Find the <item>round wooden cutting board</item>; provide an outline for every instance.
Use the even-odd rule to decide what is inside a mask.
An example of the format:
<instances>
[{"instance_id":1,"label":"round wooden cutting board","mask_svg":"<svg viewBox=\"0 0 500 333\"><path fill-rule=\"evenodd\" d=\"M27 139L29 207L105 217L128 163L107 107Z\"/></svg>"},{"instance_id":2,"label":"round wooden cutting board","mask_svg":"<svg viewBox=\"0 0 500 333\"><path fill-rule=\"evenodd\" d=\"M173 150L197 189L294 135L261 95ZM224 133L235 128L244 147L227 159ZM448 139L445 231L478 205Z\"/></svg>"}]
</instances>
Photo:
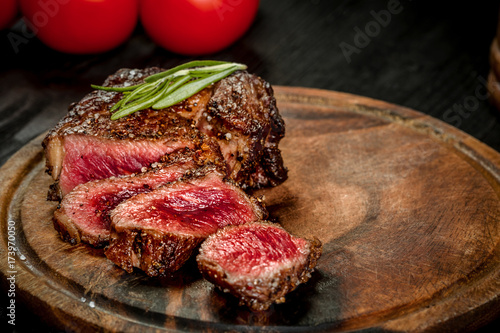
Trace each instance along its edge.
<instances>
[{"instance_id":1,"label":"round wooden cutting board","mask_svg":"<svg viewBox=\"0 0 500 333\"><path fill-rule=\"evenodd\" d=\"M432 330L469 331L500 316L500 154L471 137L433 118L408 109L363 97L315 89L275 87L278 106L286 122L286 136L281 145L285 163L289 170L289 178L282 186L257 192L264 197L272 220L280 223L291 233L304 237L316 236L324 243L324 250L312 279L287 296L287 302L260 314L239 306L237 300L220 292L201 277L193 260L171 277L158 279L148 278L139 271L129 274L114 265L103 256L103 252L81 244L74 246L62 241L52 226L51 217L57 203L45 200L51 180L44 172L45 162L40 137L24 147L3 166L0 173L1 217L1 273L6 276L15 275L17 297L53 324L71 331L95 330L136 332L157 331L339 331L368 329L418 332ZM8 261L9 226L11 239L17 247L12 267Z\"/></svg>"}]
</instances>

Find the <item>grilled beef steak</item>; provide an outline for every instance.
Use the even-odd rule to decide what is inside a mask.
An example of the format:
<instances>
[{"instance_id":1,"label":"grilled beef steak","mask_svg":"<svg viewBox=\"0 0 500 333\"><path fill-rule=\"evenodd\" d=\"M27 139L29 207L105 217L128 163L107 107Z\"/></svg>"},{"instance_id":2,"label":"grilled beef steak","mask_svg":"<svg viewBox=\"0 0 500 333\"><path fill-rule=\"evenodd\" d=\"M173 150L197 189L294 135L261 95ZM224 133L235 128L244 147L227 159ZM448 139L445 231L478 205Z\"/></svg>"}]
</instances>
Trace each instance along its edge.
<instances>
[{"instance_id":1,"label":"grilled beef steak","mask_svg":"<svg viewBox=\"0 0 500 333\"><path fill-rule=\"evenodd\" d=\"M204 277L224 291L232 294L239 298L241 303L246 305L255 310L266 310L274 303L280 303L285 301L285 295L296 288L300 284L307 281L315 267L322 250L321 242L316 239L311 241L292 236L280 226L266 222L257 222L234 226L229 226L208 237L202 244L197 258L198 266Z\"/></svg>"},{"instance_id":2,"label":"grilled beef steak","mask_svg":"<svg viewBox=\"0 0 500 333\"><path fill-rule=\"evenodd\" d=\"M47 170L56 182L48 198L60 199L78 185L88 181L137 172L143 167L159 160L161 156L186 147L192 148L209 137L216 139L227 164L229 177L243 187L260 187L280 184L288 177L277 145L284 134L284 123L277 109L271 86L263 80L246 72L237 72L174 106L160 111L147 109L117 120L111 120L109 109L122 97L122 93L98 90L89 94L78 103L71 106L68 113L43 140L47 163ZM141 83L145 77L163 71L157 67L141 70L123 69L107 78L103 86L121 86Z\"/></svg>"},{"instance_id":3,"label":"grilled beef steak","mask_svg":"<svg viewBox=\"0 0 500 333\"><path fill-rule=\"evenodd\" d=\"M110 244L104 253L109 259L130 273L135 266L150 276L165 275L180 268L202 241L220 228L229 225L237 225L262 219L267 214L257 199L248 196L232 182L224 179L225 175L213 166L207 166L176 182L158 188L148 193L139 194L121 203L110 212L111 224L111 235Z\"/></svg>"},{"instance_id":4,"label":"grilled beef steak","mask_svg":"<svg viewBox=\"0 0 500 333\"><path fill-rule=\"evenodd\" d=\"M210 163L216 165L224 163L219 160L220 154L212 152L217 151L217 147L211 148L204 143L198 150L192 150L187 148L162 157L159 163L153 163L154 167L149 170L128 176L114 177L92 181L78 185L67 195L63 198L58 208L54 213L53 223L63 239L72 243L84 242L97 247L107 245L110 233L109 229L110 221L108 212L114 208L121 202L137 194L148 192L166 183L178 180L188 171Z\"/></svg>"}]
</instances>

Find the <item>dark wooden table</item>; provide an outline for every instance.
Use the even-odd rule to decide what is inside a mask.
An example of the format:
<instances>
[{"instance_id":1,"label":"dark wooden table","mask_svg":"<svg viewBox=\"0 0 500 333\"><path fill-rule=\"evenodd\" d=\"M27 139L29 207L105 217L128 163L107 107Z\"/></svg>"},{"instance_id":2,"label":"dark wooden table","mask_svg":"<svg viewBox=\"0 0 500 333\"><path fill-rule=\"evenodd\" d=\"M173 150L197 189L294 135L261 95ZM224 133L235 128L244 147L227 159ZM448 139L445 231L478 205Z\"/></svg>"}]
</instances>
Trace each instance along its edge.
<instances>
[{"instance_id":1,"label":"dark wooden table","mask_svg":"<svg viewBox=\"0 0 500 333\"><path fill-rule=\"evenodd\" d=\"M250 71L258 74L274 85L312 87L351 93L370 97L405 106L430 115L459 128L500 152L500 112L489 104L485 83L489 70L489 49L496 32L499 8L496 2L473 2L438 5L436 1L418 1L402 0L390 18L381 24L377 22L373 13L388 9L388 1L275 0L262 2L255 22L244 38L220 53L202 57L246 63ZM113 51L98 55L79 56L62 54L49 49L34 38L14 49L7 37L10 32L21 33L23 23L19 22L10 29L0 32L0 48L3 60L0 64L0 166L29 141L53 126L65 113L69 104L89 92L91 83L99 84L111 73L122 67L172 66L192 59L163 50L152 43L139 26L127 42ZM51 330L25 308L18 307L16 332L38 332ZM1 308L2 324L6 323L4 300ZM500 325L498 320L487 326L491 328ZM370 29L364 36L358 32ZM2 292L2 300L6 298L6 292Z\"/></svg>"}]
</instances>

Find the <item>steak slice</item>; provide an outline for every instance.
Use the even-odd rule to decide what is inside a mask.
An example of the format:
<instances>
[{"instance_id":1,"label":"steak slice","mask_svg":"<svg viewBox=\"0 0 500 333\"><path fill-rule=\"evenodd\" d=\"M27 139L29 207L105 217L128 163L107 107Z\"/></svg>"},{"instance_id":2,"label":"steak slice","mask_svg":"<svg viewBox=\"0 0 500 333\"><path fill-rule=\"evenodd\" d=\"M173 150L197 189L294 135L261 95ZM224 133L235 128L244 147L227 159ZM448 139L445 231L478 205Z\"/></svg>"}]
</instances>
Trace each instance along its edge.
<instances>
[{"instance_id":1,"label":"steak slice","mask_svg":"<svg viewBox=\"0 0 500 333\"><path fill-rule=\"evenodd\" d=\"M306 282L310 277L322 252L322 244L318 239L308 240L292 236L279 225L266 222L257 222L234 226L229 226L208 237L202 244L197 259L198 266L204 277L225 292L229 292L240 299L240 304L248 306L254 310L260 311L268 309L273 303L281 303L285 301L285 295L296 288L300 284Z\"/></svg>"},{"instance_id":2,"label":"steak slice","mask_svg":"<svg viewBox=\"0 0 500 333\"><path fill-rule=\"evenodd\" d=\"M236 225L259 220L266 217L267 213L257 198L250 197L231 181L225 179L225 175L212 165L200 169L176 182L162 186L148 193L138 195L121 203L110 213L111 223L111 242L105 253L106 257L128 272L132 272L134 267L140 268L149 276L166 275L180 268L204 239L226 225Z\"/></svg>"},{"instance_id":3,"label":"steak slice","mask_svg":"<svg viewBox=\"0 0 500 333\"><path fill-rule=\"evenodd\" d=\"M55 228L64 240L75 244L81 242L87 243L96 247L101 247L108 244L110 235L109 227L110 221L108 213L121 202L137 194L148 192L168 182L172 182L181 178L188 170L192 170L206 164L221 164L220 155L212 152L217 150L204 145L198 150L191 150L187 148L162 157L159 163L155 163L149 170L128 176L114 177L87 182L76 186L69 194L64 197L54 213L53 222Z\"/></svg>"},{"instance_id":4,"label":"steak slice","mask_svg":"<svg viewBox=\"0 0 500 333\"><path fill-rule=\"evenodd\" d=\"M284 134L284 123L278 111L271 86L259 77L240 71L210 86L180 103L164 110L145 109L118 120L110 120L110 108L120 100L122 93L99 90L91 92L79 102L71 105L68 113L47 135L42 144L45 150L47 170L56 183L49 194L49 199L59 200L77 185L88 181L137 172L143 167L159 160L161 156L186 147L193 148L196 142L206 140L207 136L216 139L226 161L229 177L244 188L278 185L287 178L287 171L283 164L278 144ZM163 70L155 67L143 69L122 69L107 78L102 86L118 86L133 85L143 82L144 78Z\"/></svg>"}]
</instances>

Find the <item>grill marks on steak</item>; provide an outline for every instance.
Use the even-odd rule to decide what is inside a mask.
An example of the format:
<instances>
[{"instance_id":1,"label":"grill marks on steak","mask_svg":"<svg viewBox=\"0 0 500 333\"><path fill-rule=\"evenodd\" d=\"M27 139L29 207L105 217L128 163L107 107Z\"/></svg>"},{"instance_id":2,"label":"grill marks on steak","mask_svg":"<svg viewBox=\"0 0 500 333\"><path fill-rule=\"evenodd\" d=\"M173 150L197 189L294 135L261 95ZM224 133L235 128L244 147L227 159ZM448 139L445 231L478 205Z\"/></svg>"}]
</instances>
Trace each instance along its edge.
<instances>
[{"instance_id":1,"label":"grill marks on steak","mask_svg":"<svg viewBox=\"0 0 500 333\"><path fill-rule=\"evenodd\" d=\"M121 202L138 194L148 192L166 183L176 181L189 171L207 164L222 165L219 154L213 154L214 149L204 145L197 150L185 149L162 157L159 163L155 163L152 169L128 176L114 177L88 182L78 185L67 195L63 199L54 214L53 223L63 239L74 244L82 242L98 247L107 245L110 233L109 231L110 221L108 213Z\"/></svg>"},{"instance_id":2,"label":"grill marks on steak","mask_svg":"<svg viewBox=\"0 0 500 333\"><path fill-rule=\"evenodd\" d=\"M107 258L130 273L135 266L151 276L163 275L179 269L204 239L226 225L236 225L259 220L268 215L258 200L248 196L232 182L225 179L225 174L209 165L176 182L158 188L146 194L140 194L118 205L111 213L111 242L105 253Z\"/></svg>"},{"instance_id":3,"label":"grill marks on steak","mask_svg":"<svg viewBox=\"0 0 500 333\"><path fill-rule=\"evenodd\" d=\"M239 298L241 303L246 305L255 310L266 310L274 303L280 303L285 301L285 295L296 288L300 284L306 282L310 277L322 252L322 245L318 239L308 240L292 236L280 226L266 222L258 222L227 227L210 236L202 244L197 258L198 266L204 277L226 292L230 293Z\"/></svg>"},{"instance_id":4,"label":"grill marks on steak","mask_svg":"<svg viewBox=\"0 0 500 333\"><path fill-rule=\"evenodd\" d=\"M216 140L226 161L229 177L245 188L278 185L286 179L287 173L277 146L284 133L284 123L278 112L271 86L260 78L245 72L237 72L205 89L175 106L159 111L147 109L117 120L111 120L109 109L122 97L120 92L94 91L86 96L78 103L72 105L67 115L48 134L43 142L47 160L47 171L57 183L49 198L60 199L78 184L92 180L133 173L158 160L162 156L185 147L194 148L192 143L207 140L207 136ZM142 82L145 77L160 72L160 68L123 69L108 77L103 85L108 86L134 85Z\"/></svg>"}]
</instances>

